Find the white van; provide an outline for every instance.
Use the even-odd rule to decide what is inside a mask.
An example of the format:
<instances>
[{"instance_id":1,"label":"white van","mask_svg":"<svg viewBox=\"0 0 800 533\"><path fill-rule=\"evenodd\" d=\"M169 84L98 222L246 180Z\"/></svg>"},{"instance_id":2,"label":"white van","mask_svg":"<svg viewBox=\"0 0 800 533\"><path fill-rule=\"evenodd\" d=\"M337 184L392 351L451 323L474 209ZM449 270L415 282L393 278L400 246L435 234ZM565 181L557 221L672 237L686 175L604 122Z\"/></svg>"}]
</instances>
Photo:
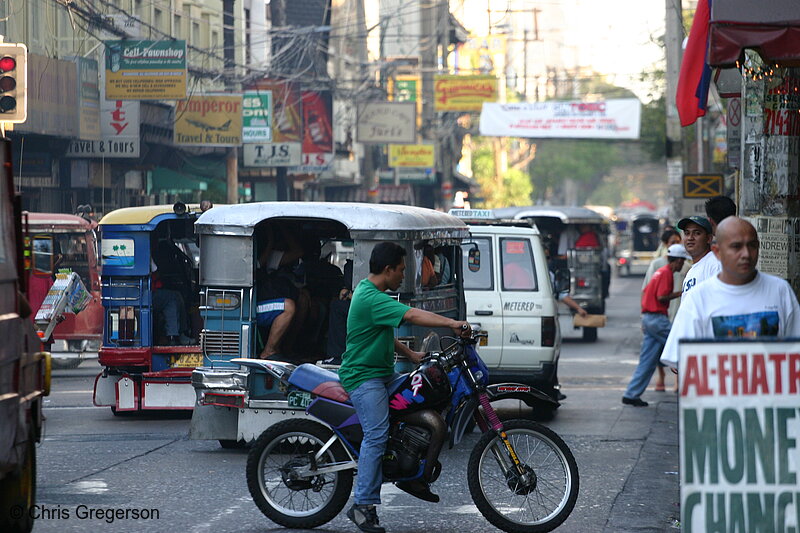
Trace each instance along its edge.
<instances>
[{"instance_id":1,"label":"white van","mask_svg":"<svg viewBox=\"0 0 800 533\"><path fill-rule=\"evenodd\" d=\"M470 223L471 241L462 244L464 285L468 321L488 334L485 345L479 347L481 356L489 368L491 383L516 382L534 386L555 400L560 398L557 370L561 341L557 307L545 254L538 231L535 227L503 225L491 220L475 225L473 217L466 217ZM469 251L476 246L480 251L478 264L470 260ZM461 215L475 215L475 209ZM458 209L450 212L459 217Z\"/></svg>"}]
</instances>

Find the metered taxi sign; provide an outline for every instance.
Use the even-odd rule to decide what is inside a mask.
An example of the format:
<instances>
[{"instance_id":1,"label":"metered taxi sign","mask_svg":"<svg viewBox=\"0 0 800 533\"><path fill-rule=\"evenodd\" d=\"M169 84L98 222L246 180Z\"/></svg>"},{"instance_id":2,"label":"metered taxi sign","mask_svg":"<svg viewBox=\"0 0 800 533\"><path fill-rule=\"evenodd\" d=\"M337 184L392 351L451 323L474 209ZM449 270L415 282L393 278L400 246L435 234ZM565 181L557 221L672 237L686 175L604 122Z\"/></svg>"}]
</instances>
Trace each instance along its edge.
<instances>
[{"instance_id":1,"label":"metered taxi sign","mask_svg":"<svg viewBox=\"0 0 800 533\"><path fill-rule=\"evenodd\" d=\"M724 179L722 174L684 174L683 186L683 198L709 198L723 194Z\"/></svg>"},{"instance_id":2,"label":"metered taxi sign","mask_svg":"<svg viewBox=\"0 0 800 533\"><path fill-rule=\"evenodd\" d=\"M492 214L492 210L486 209L466 209L454 208L449 210L449 214L456 217L464 219L481 219L492 220L496 217Z\"/></svg>"}]
</instances>

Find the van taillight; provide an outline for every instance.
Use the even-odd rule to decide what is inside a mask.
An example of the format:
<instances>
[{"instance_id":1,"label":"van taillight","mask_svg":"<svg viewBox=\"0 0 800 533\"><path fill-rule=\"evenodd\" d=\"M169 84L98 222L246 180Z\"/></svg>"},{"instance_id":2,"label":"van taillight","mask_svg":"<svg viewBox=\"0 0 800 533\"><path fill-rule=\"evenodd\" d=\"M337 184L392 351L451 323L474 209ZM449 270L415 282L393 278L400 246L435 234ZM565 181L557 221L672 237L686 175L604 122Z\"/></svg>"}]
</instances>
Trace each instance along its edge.
<instances>
[{"instance_id":1,"label":"van taillight","mask_svg":"<svg viewBox=\"0 0 800 533\"><path fill-rule=\"evenodd\" d=\"M541 326L542 330L541 332L542 346L551 347L555 345L556 335L556 326L555 317L543 317L541 321Z\"/></svg>"},{"instance_id":2,"label":"van taillight","mask_svg":"<svg viewBox=\"0 0 800 533\"><path fill-rule=\"evenodd\" d=\"M576 282L577 287L582 288L586 288L588 285L586 278L578 278L577 277Z\"/></svg>"}]
</instances>

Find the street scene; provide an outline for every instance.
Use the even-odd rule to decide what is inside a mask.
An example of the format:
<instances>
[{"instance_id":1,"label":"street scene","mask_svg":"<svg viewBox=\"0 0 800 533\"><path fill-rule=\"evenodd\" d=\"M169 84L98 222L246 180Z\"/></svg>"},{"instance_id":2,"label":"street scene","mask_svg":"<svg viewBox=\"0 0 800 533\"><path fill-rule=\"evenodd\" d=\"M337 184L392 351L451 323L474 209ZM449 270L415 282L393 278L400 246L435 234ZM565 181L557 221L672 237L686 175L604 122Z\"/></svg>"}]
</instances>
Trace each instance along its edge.
<instances>
[{"instance_id":1,"label":"street scene","mask_svg":"<svg viewBox=\"0 0 800 533\"><path fill-rule=\"evenodd\" d=\"M800 5L794 0L546 0L19 0L0 4L0 454L0 531L159 531L571 532L799 533L800 235Z\"/></svg>"},{"instance_id":2,"label":"street scene","mask_svg":"<svg viewBox=\"0 0 800 533\"><path fill-rule=\"evenodd\" d=\"M249 496L245 476L246 450L225 450L215 441L193 441L188 439L189 418L183 415L114 417L108 408L91 407L92 382L100 369L95 360L87 360L77 369L54 372L53 390L45 405L48 429L39 450L39 504L42 511L53 512L52 518L39 518L34 531L83 531L88 527L108 531L163 531L166 527L195 532L298 531L283 529L263 516ZM608 306L609 322L596 343L585 344L563 315L564 338L559 373L566 398L552 421L545 423L565 439L579 463L581 489L575 509L558 531L575 532L679 531L677 395L672 392L655 392L652 387L645 395L653 409L638 409L621 405L620 398L638 359L640 337L636 293L641 277L614 279ZM387 484L382 490L381 522L390 531L404 532L445 531L485 532L493 528L476 509L466 490L466 456L478 437L476 430L454 449L442 452L443 475L433 486L443 499L439 504L424 503ZM75 515L80 504L93 509L156 509L160 518L132 520L80 519ZM501 410L502 417L530 417L524 404L509 401ZM357 531L343 514L317 531ZM71 514L62 520L58 512Z\"/></svg>"}]
</instances>

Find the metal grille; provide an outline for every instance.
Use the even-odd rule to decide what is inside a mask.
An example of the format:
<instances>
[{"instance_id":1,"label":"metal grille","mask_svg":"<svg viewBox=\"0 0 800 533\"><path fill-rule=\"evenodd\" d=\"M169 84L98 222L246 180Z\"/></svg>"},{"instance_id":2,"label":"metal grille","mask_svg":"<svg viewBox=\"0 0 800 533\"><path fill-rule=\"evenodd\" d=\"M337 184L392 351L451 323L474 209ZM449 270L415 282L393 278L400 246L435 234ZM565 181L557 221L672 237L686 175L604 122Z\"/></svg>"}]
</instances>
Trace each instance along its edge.
<instances>
[{"instance_id":1,"label":"metal grille","mask_svg":"<svg viewBox=\"0 0 800 533\"><path fill-rule=\"evenodd\" d=\"M201 333L201 345L204 353L209 356L220 355L229 355L236 356L240 355L240 336L239 332L227 331L215 331L203 330Z\"/></svg>"}]
</instances>

